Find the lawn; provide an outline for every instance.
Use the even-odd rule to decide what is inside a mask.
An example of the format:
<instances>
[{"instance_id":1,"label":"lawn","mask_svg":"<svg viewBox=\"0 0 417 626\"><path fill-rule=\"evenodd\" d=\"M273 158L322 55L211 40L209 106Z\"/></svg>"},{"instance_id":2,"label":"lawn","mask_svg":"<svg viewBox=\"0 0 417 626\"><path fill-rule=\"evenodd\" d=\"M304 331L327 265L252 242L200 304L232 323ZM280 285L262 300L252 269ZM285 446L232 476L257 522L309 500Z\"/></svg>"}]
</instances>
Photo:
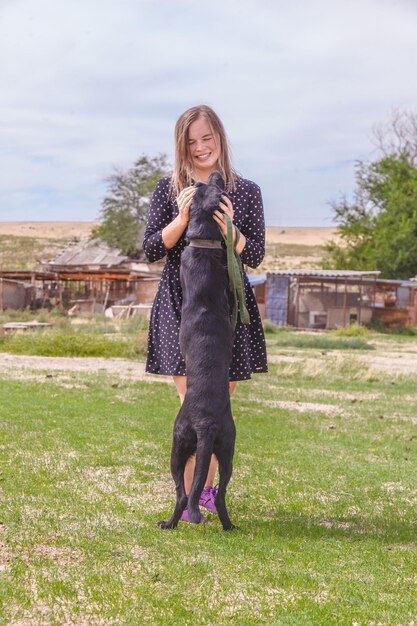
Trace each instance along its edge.
<instances>
[{"instance_id":1,"label":"lawn","mask_svg":"<svg viewBox=\"0 0 417 626\"><path fill-rule=\"evenodd\" d=\"M270 337L271 371L239 385L232 402L237 428L235 467L228 494L230 516L239 529L225 534L217 518L209 515L206 525L181 524L175 531L160 531L155 523L171 514L175 494L168 467L172 425L179 404L172 384L115 380L102 375L34 373L32 379L11 376L0 378L0 599L0 623L10 625L222 624L251 625L409 625L417 623L417 517L416 452L417 394L414 375L370 374L368 366L357 360L358 349L328 354L316 349L315 366L304 367L303 360L280 362L281 347ZM409 345L415 349L416 339L409 339Z\"/></svg>"}]
</instances>

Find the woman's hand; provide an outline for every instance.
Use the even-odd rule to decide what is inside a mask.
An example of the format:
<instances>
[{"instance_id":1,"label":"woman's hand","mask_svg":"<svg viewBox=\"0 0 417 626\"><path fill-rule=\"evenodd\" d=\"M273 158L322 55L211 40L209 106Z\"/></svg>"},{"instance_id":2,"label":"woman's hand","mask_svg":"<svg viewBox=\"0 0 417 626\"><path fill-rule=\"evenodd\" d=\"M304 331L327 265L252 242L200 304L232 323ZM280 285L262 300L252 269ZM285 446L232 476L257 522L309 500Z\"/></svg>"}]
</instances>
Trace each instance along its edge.
<instances>
[{"instance_id":1,"label":"woman's hand","mask_svg":"<svg viewBox=\"0 0 417 626\"><path fill-rule=\"evenodd\" d=\"M213 218L218 225L222 233L226 237L227 235L227 226L226 219L224 213L228 215L233 223L233 218L234 214L233 205L230 199L226 196L222 196L220 201L219 206L223 211L215 210L213 214ZM233 230L233 241L235 241L236 236L234 227Z\"/></svg>"},{"instance_id":2,"label":"woman's hand","mask_svg":"<svg viewBox=\"0 0 417 626\"><path fill-rule=\"evenodd\" d=\"M193 198L196 188L195 186L191 186L183 189L177 197L176 199L179 210L179 218L181 222L185 225L187 225L189 221L189 213Z\"/></svg>"},{"instance_id":3,"label":"woman's hand","mask_svg":"<svg viewBox=\"0 0 417 626\"><path fill-rule=\"evenodd\" d=\"M177 197L176 200L178 207L179 213L162 231L162 240L164 245L167 250L172 249L180 239L187 227L189 220L189 216L190 208L196 188L197 187L192 186L184 188Z\"/></svg>"},{"instance_id":4,"label":"woman's hand","mask_svg":"<svg viewBox=\"0 0 417 626\"><path fill-rule=\"evenodd\" d=\"M224 236L227 237L227 224L226 219L224 214L226 213L230 218L232 222L233 246L234 244L236 252L240 255L246 244L246 238L241 232L240 235L239 241L236 245L236 229L233 224L233 220L234 212L233 205L230 199L226 196L222 196L219 206L222 210L215 210L213 214L213 219L215 220Z\"/></svg>"}]
</instances>

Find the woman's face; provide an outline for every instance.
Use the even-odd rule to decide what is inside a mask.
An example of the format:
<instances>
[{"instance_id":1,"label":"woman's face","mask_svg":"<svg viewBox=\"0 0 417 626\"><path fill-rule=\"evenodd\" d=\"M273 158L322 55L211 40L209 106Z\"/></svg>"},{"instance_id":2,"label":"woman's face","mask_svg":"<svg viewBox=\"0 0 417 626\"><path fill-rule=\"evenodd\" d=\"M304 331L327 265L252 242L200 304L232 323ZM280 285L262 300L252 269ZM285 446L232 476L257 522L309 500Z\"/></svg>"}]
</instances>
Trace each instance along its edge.
<instances>
[{"instance_id":1,"label":"woman's face","mask_svg":"<svg viewBox=\"0 0 417 626\"><path fill-rule=\"evenodd\" d=\"M204 182L212 172L216 170L218 161L220 156L220 138L211 128L208 122L204 117L201 117L190 125L188 135L189 149L194 171L199 178Z\"/></svg>"}]
</instances>

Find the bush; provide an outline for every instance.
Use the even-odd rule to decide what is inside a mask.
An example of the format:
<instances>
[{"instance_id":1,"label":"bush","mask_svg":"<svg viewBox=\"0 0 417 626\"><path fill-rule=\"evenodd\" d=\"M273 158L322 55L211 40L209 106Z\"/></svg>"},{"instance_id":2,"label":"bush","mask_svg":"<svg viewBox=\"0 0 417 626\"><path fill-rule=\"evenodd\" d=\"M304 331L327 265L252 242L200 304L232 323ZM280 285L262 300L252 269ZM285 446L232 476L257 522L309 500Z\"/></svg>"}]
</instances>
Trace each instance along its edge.
<instances>
[{"instance_id":1,"label":"bush","mask_svg":"<svg viewBox=\"0 0 417 626\"><path fill-rule=\"evenodd\" d=\"M330 331L330 335L341 337L358 337L369 336L370 332L369 328L363 325L361 325L355 322L348 326L335 329Z\"/></svg>"},{"instance_id":2,"label":"bush","mask_svg":"<svg viewBox=\"0 0 417 626\"><path fill-rule=\"evenodd\" d=\"M267 333L274 334L282 332L287 332L288 328L284 326L279 326L267 319L264 319L262 323L264 332Z\"/></svg>"}]
</instances>

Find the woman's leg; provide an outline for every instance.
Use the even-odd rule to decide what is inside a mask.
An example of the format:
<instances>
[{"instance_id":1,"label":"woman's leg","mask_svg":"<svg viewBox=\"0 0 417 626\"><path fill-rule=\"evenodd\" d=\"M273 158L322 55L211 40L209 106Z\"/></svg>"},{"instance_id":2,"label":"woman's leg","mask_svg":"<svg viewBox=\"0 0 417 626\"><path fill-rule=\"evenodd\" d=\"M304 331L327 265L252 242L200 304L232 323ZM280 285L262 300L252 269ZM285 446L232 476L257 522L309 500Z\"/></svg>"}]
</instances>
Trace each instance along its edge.
<instances>
[{"instance_id":1,"label":"woman's leg","mask_svg":"<svg viewBox=\"0 0 417 626\"><path fill-rule=\"evenodd\" d=\"M195 466L195 456L191 456L187 462L184 473L185 490L187 495L188 495L191 488ZM212 455L211 461L207 476L205 487L213 487L218 466L218 463L215 455ZM174 376L173 378L175 383L178 395L179 395L181 404L183 403L186 391L187 380L185 376ZM237 384L237 381L231 381L229 384L229 392L232 396Z\"/></svg>"},{"instance_id":2,"label":"woman's leg","mask_svg":"<svg viewBox=\"0 0 417 626\"><path fill-rule=\"evenodd\" d=\"M179 395L181 405L183 403L187 387L187 377L185 376L173 376L174 383L176 387L178 395Z\"/></svg>"}]
</instances>

